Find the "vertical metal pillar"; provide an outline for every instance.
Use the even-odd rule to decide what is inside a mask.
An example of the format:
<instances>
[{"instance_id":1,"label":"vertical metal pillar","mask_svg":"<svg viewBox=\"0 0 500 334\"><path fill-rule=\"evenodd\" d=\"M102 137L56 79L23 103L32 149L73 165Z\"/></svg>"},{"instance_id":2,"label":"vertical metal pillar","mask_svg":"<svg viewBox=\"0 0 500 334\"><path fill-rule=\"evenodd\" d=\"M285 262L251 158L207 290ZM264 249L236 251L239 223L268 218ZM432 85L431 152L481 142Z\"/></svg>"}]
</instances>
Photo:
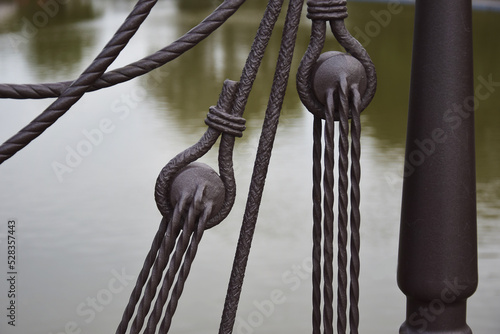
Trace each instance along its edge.
<instances>
[{"instance_id":1,"label":"vertical metal pillar","mask_svg":"<svg viewBox=\"0 0 500 334\"><path fill-rule=\"evenodd\" d=\"M416 0L412 71L405 162L398 268L398 285L407 297L406 321L401 326L400 333L464 334L472 332L466 322L466 301L474 292L477 286L477 253L474 130L474 103L471 16L471 0Z\"/></svg>"}]
</instances>

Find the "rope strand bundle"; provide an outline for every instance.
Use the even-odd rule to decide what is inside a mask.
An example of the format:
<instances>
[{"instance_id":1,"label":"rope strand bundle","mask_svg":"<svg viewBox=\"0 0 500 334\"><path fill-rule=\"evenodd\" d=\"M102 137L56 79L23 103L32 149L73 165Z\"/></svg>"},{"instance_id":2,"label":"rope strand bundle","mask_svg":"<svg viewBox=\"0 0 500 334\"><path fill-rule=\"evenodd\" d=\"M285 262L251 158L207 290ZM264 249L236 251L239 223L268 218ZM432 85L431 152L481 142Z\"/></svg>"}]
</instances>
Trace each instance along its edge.
<instances>
[{"instance_id":1,"label":"rope strand bundle","mask_svg":"<svg viewBox=\"0 0 500 334\"><path fill-rule=\"evenodd\" d=\"M376 72L369 56L360 43L352 37L345 27L343 19L347 17L346 0L309 0L307 17L312 20L312 30L309 46L300 64L297 75L297 91L304 106L314 115L313 138L313 229L312 318L313 334L333 334L334 309L333 288L336 282L337 290L337 329L336 333L343 334L349 329L350 333L357 334L359 323L359 272L360 266L359 255L360 239L359 235L360 219L359 205L360 197L360 114L368 105L374 96L376 88ZM325 42L327 21L329 22L334 36L348 53L332 52L321 53ZM334 168L337 163L338 169L338 216L335 220ZM333 279L334 253L334 227L337 223L337 282ZM338 138L338 161L335 161L334 152L335 138ZM335 121L339 122L339 135L334 134ZM323 134L325 148L322 156L322 138ZM348 180L349 156L351 173ZM349 153L349 131L351 136L351 145ZM350 254L346 249L350 243ZM349 261L349 275L346 273ZM349 313L349 324L346 318ZM349 185L351 190L348 195ZM349 204L351 209L348 214Z\"/></svg>"}]
</instances>

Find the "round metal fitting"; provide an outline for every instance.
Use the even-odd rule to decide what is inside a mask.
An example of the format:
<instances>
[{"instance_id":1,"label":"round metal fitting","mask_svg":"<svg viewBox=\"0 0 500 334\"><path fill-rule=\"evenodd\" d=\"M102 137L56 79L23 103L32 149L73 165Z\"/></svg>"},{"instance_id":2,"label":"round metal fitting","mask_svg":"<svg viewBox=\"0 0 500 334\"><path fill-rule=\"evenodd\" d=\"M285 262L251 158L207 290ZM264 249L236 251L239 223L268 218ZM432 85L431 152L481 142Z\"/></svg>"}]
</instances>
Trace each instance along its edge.
<instances>
[{"instance_id":1,"label":"round metal fitting","mask_svg":"<svg viewBox=\"0 0 500 334\"><path fill-rule=\"evenodd\" d=\"M212 207L209 219L219 213L223 205L225 196L225 187L219 175L209 166L203 163L193 162L181 170L175 177L171 186L170 197L172 208L182 201L187 201L187 203L192 203L196 206L201 206L200 211L206 210L203 206L211 205ZM210 228L217 224L211 225L207 224L206 229Z\"/></svg>"},{"instance_id":2,"label":"round metal fitting","mask_svg":"<svg viewBox=\"0 0 500 334\"><path fill-rule=\"evenodd\" d=\"M315 95L319 102L326 106L326 98L328 93L338 91L341 87L342 81L345 80L347 84L347 88L352 88L356 85L362 97L367 87L367 77L366 72L361 62L349 54L336 51L329 51L320 55L313 70L312 81L312 87Z\"/></svg>"}]
</instances>

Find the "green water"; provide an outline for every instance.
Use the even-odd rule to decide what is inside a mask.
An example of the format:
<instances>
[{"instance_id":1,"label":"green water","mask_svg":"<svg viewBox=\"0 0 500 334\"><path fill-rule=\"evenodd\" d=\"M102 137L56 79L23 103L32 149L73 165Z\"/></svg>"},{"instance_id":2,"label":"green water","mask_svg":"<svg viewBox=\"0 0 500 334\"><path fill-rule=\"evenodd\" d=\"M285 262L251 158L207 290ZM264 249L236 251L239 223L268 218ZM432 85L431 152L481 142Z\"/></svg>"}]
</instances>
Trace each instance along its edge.
<instances>
[{"instance_id":1,"label":"green water","mask_svg":"<svg viewBox=\"0 0 500 334\"><path fill-rule=\"evenodd\" d=\"M0 256L5 257L6 221L13 218L19 221L19 265L17 326L13 328L1 316L0 333L114 333L133 285L132 277L138 273L160 220L153 198L154 183L160 170L177 153L196 142L206 129L203 122L209 106L216 104L224 78L238 81L266 2L261 0L248 2L218 31L191 50L154 73L106 90L88 94L39 138L0 167ZM378 91L370 107L362 115L362 207L361 332L366 333L395 333L404 318L405 299L395 283L400 207L412 43L414 8L409 5L349 2L348 29L363 43L377 67ZM310 256L312 116L303 108L295 91L294 74L309 41L310 24L304 15L300 28L290 83L284 105L237 320L237 333L285 333L310 331L310 279L302 274ZM133 6L133 1L80 1L51 8L0 1L0 82L48 82L74 79L84 70L117 29ZM469 301L468 322L476 333L499 333L500 304L500 130L500 38L500 12L475 11L473 16L475 83L494 82L489 95L476 106L476 127L479 269L480 279L478 291ZM206 233L173 323L172 333L213 333L217 330L252 168L279 48L282 17L272 38L244 115L248 128L235 145L235 166L239 192L235 207L226 222ZM167 45L199 22L215 8L214 1L171 1L159 1L149 18L111 68L126 65ZM0 100L0 140L5 141L40 112L53 100ZM70 150L77 150L89 131L105 128L109 130L69 172L56 172L54 162L64 164ZM276 304L270 315L256 316L260 304L278 290L284 293L283 303ZM0 303L5 304L6 282L0 281ZM329 35L326 49L339 50L338 44ZM216 166L216 152L211 152L203 161ZM113 279L124 270L127 274L119 287ZM97 308L90 305L92 298L97 299Z\"/></svg>"}]
</instances>

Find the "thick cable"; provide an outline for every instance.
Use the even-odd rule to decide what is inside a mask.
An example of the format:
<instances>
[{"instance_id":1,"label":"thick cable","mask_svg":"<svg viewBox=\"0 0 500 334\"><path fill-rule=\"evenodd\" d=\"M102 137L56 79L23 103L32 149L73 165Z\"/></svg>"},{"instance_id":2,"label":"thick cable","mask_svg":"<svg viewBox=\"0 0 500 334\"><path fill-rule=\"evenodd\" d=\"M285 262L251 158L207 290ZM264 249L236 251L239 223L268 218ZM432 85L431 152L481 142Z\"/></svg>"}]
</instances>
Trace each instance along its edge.
<instances>
[{"instance_id":1,"label":"thick cable","mask_svg":"<svg viewBox=\"0 0 500 334\"><path fill-rule=\"evenodd\" d=\"M323 208L324 212L323 233L323 256L324 260L323 283L323 325L325 334L333 334L333 274L334 249L333 245L334 241L334 167L335 163L334 156L334 138L335 134L334 111L334 91L332 90L326 93L327 110L325 114L325 127L324 140L325 144L324 153L324 164L325 168L323 178Z\"/></svg>"},{"instance_id":2,"label":"thick cable","mask_svg":"<svg viewBox=\"0 0 500 334\"><path fill-rule=\"evenodd\" d=\"M347 286L348 282L347 271L347 263L348 259L347 252L348 211L348 174L349 124L348 120L349 116L349 109L348 88L346 78L344 77L340 79L340 86L338 90L339 102L339 161L338 172L339 176L338 193L338 261L337 312L337 330L338 334L344 334L346 331L347 321L346 316L348 299L347 298Z\"/></svg>"},{"instance_id":3,"label":"thick cable","mask_svg":"<svg viewBox=\"0 0 500 334\"><path fill-rule=\"evenodd\" d=\"M361 129L360 114L361 97L357 87L351 87L350 93L352 97L351 110L352 117L351 122L351 178L350 182L351 186L350 201L351 208L350 219L350 231L351 229L350 244L351 255L350 260L350 298L349 327L352 334L358 334L359 318L359 311L358 307L359 299L359 287L360 259L359 255L360 249L360 178L361 171L360 162L361 147L360 138Z\"/></svg>"},{"instance_id":4,"label":"thick cable","mask_svg":"<svg viewBox=\"0 0 500 334\"><path fill-rule=\"evenodd\" d=\"M322 207L321 203L322 199L321 183L322 171L322 119L315 116L313 126L313 187L312 191L313 205L313 241L312 260L313 264L312 275L312 283L313 287L312 294L312 314L313 334L321 334L321 279L321 261L322 257L321 253L322 247Z\"/></svg>"},{"instance_id":5,"label":"thick cable","mask_svg":"<svg viewBox=\"0 0 500 334\"><path fill-rule=\"evenodd\" d=\"M142 59L120 68L105 73L94 83L89 87L88 91L93 91L119 84L145 74L175 59L196 45L216 30L233 15L246 0L226 0L200 23L181 37L166 47ZM58 97L73 82L69 81L64 82L33 84L0 84L0 98L25 99L37 99Z\"/></svg>"},{"instance_id":6,"label":"thick cable","mask_svg":"<svg viewBox=\"0 0 500 334\"><path fill-rule=\"evenodd\" d=\"M257 152L247 203L234 260L219 331L220 334L232 333L245 272L258 214L272 149L288 80L303 2L302 0L291 0L289 6L286 17L284 30L274 78ZM282 1L269 1L267 12L272 6L277 15L281 11Z\"/></svg>"},{"instance_id":7,"label":"thick cable","mask_svg":"<svg viewBox=\"0 0 500 334\"><path fill-rule=\"evenodd\" d=\"M102 75L111 63L115 60L149 14L152 7L156 4L157 0L139 0L130 14L115 34L96 58L84 72L68 87L64 91L58 99L54 102L41 114L15 135L0 146L0 164L12 156L27 145L49 127L53 124L81 98L92 84L96 82Z\"/></svg>"}]
</instances>

